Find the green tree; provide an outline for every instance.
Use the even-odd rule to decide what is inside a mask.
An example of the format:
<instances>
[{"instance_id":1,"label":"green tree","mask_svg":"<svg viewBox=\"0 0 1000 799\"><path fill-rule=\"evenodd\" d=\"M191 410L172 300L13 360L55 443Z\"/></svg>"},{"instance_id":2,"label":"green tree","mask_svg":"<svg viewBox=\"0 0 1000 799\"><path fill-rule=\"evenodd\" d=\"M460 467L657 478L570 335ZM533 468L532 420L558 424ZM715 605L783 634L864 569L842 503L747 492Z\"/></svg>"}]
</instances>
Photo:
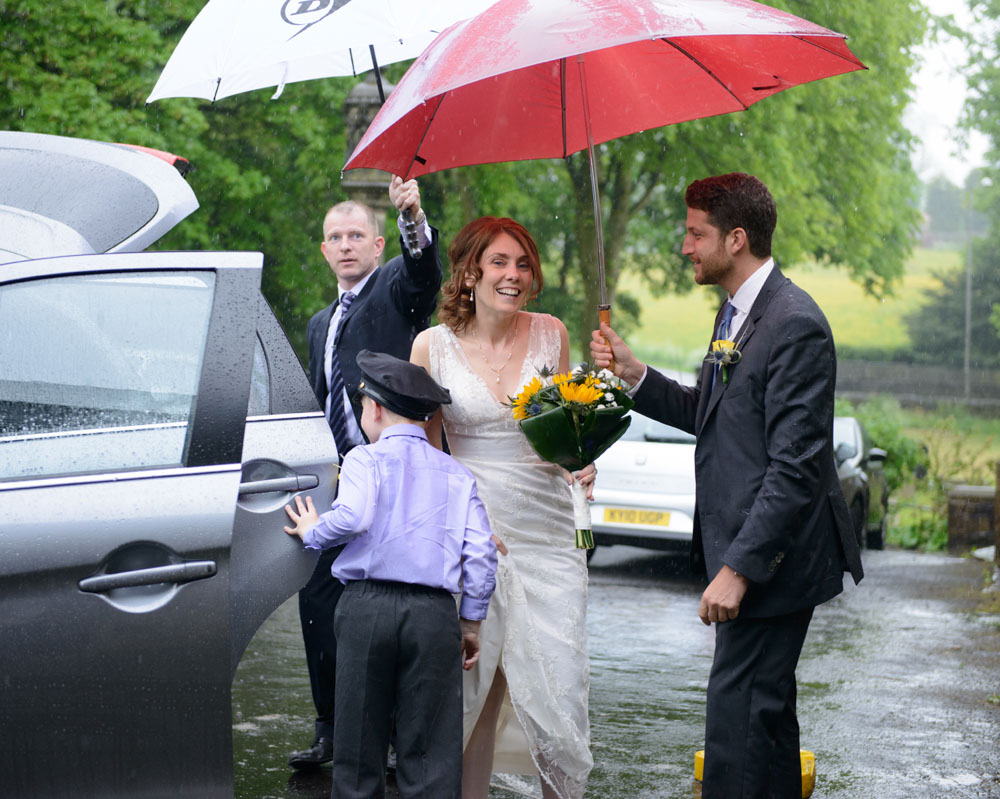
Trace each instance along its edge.
<instances>
[{"instance_id":1,"label":"green tree","mask_svg":"<svg viewBox=\"0 0 1000 799\"><path fill-rule=\"evenodd\" d=\"M969 62L966 74L969 91L963 121L965 127L978 130L987 137L989 144L985 157L986 166L981 170L980 188L976 191L976 205L988 218L991 238L1000 228L1000 60L1000 27L996 23L1000 18L1000 0L969 0L969 7L976 19L985 23L977 25L970 31L957 30L952 25L950 32L964 39L968 47Z\"/></svg>"},{"instance_id":2,"label":"green tree","mask_svg":"<svg viewBox=\"0 0 1000 799\"><path fill-rule=\"evenodd\" d=\"M966 192L945 177L940 175L933 178L925 187L925 210L929 218L928 228L935 240L958 244L964 243L970 228ZM973 218L972 230L975 235L982 235L985 231L986 222L982 214L975 212Z\"/></svg>"},{"instance_id":3,"label":"green tree","mask_svg":"<svg viewBox=\"0 0 1000 799\"><path fill-rule=\"evenodd\" d=\"M1000 232L1000 70L996 62L1000 50L1000 1L996 0L970 0L969 8L981 23L963 31L949 18L935 20L944 31L965 41L970 56L966 73L969 91L963 122L966 127L979 130L988 138L989 147L985 156L986 166L968 175L967 182L974 208L985 215L989 234L974 241L971 263L964 269L938 276L942 286L929 293L929 302L908 319L911 341L922 358L959 366L964 362L964 334L967 268L971 270L971 333L970 364L977 367L995 367L1000 365L1000 326L993 321L1000 318L1000 257L993 243ZM968 193L962 189L963 209L968 216ZM973 233L978 232L974 222Z\"/></svg>"},{"instance_id":4,"label":"green tree","mask_svg":"<svg viewBox=\"0 0 1000 799\"><path fill-rule=\"evenodd\" d=\"M265 258L263 289L302 353L305 317L324 303L330 284L325 272L317 267L321 216L326 206L344 197L339 180L345 144L341 106L352 81L320 81L288 85L279 103L268 101L269 91L225 99L214 104L192 99L169 99L147 106L144 102L184 30L203 5L203 0L168 0L134 3L74 0L51 4L30 0L0 1L0 123L4 128L148 145L183 155L195 165L188 179L200 201L200 209L154 246L163 249L219 249L263 251Z\"/></svg>"},{"instance_id":5,"label":"green tree","mask_svg":"<svg viewBox=\"0 0 1000 799\"><path fill-rule=\"evenodd\" d=\"M278 102L265 90L212 103L173 98L143 105L170 53L204 0L112 2L108 0L1 0L0 7L0 120L5 128L146 144L182 154L196 164L190 178L202 208L161 241L162 248L256 249L265 253L264 291L302 353L305 319L328 300L333 284L318 255L320 217L326 206L344 197L338 175L346 158L342 102L355 80L335 79L288 85ZM849 35L852 49L871 69L788 90L739 113L649 131L599 146L608 285L616 327L626 332L640 315L639 302L619 289L621 275L637 271L652 291L685 291L691 289L690 271L679 253L685 211L682 198L685 184L707 174L738 170L757 173L775 193L780 215L775 257L784 265L811 258L824 265L840 266L874 295L888 294L900 275L917 223L916 180L908 161L909 137L900 120L910 86L911 49L922 38L927 16L893 0L780 0L776 5ZM534 231L542 250L548 286L538 306L565 319L584 354L596 306L595 243L586 156L455 170L421 179L422 192L445 244L462 223L482 213L513 215ZM394 65L386 74L397 80L405 66Z\"/></svg>"},{"instance_id":6,"label":"green tree","mask_svg":"<svg viewBox=\"0 0 1000 799\"><path fill-rule=\"evenodd\" d=\"M965 268L937 274L940 286L926 291L927 300L906 320L916 361L959 367L964 366L966 294L966 275ZM988 238L979 238L974 241L971 278L973 287L970 306L970 365L974 368L994 368L1000 365L1000 331L992 324L991 315L995 309L1000 308L1000 254Z\"/></svg>"}]
</instances>

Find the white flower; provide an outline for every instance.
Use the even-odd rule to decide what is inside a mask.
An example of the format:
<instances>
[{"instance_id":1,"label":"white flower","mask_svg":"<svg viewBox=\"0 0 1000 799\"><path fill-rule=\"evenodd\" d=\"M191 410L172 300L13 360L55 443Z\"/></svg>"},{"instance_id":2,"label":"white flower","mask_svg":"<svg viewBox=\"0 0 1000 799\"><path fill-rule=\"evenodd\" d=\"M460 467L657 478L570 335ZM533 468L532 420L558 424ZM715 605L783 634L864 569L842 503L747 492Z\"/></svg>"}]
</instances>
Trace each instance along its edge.
<instances>
[{"instance_id":1,"label":"white flower","mask_svg":"<svg viewBox=\"0 0 1000 799\"><path fill-rule=\"evenodd\" d=\"M607 392L604 396L605 400L606 400L610 403L612 403L613 402L615 398L613 393L609 392Z\"/></svg>"}]
</instances>

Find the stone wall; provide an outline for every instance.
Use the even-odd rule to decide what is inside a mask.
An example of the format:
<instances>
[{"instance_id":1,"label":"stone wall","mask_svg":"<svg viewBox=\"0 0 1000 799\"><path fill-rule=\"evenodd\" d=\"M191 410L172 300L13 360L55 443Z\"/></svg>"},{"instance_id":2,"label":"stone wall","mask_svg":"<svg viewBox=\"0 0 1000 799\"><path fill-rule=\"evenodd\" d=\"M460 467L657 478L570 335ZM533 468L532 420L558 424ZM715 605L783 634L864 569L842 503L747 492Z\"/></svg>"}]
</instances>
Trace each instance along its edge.
<instances>
[{"instance_id":1,"label":"stone wall","mask_svg":"<svg viewBox=\"0 0 1000 799\"><path fill-rule=\"evenodd\" d=\"M959 485L951 489L948 496L948 547L950 551L958 553L993 545L996 540L996 516L997 494L995 486L981 486Z\"/></svg>"},{"instance_id":2,"label":"stone wall","mask_svg":"<svg viewBox=\"0 0 1000 799\"><path fill-rule=\"evenodd\" d=\"M969 396L964 395L965 374L962 368L913 364L838 359L836 391L838 395L853 401L861 401L880 395L893 396L903 404L935 407L942 403L952 403L989 412L1000 412L1000 369L971 369L969 376Z\"/></svg>"}]
</instances>

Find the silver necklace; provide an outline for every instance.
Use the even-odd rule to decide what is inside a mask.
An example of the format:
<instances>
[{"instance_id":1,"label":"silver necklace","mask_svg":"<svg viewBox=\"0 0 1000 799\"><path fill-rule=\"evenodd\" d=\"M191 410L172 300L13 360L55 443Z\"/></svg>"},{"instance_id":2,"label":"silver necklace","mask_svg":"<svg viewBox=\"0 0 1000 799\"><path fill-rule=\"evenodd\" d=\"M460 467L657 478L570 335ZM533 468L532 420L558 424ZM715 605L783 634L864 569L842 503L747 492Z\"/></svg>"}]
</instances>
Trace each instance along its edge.
<instances>
[{"instance_id":1,"label":"silver necklace","mask_svg":"<svg viewBox=\"0 0 1000 799\"><path fill-rule=\"evenodd\" d=\"M490 363L487 357L486 352L478 338L477 331L477 323L473 324L472 331L473 335L487 368L496 375L496 383L499 384L501 379L501 373L509 362L511 358L520 317L518 316L513 327L513 334L511 338L506 357L502 365L498 368L494 368Z\"/></svg>"}]
</instances>

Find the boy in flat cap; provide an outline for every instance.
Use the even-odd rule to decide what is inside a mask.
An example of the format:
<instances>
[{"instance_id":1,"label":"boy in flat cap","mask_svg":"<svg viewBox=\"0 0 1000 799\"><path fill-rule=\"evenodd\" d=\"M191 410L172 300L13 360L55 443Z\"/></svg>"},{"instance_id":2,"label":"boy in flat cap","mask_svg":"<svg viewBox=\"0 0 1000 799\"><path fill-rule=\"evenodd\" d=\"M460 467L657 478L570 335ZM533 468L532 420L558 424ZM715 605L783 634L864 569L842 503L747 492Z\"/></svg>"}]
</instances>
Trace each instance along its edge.
<instances>
[{"instance_id":1,"label":"boy in flat cap","mask_svg":"<svg viewBox=\"0 0 1000 799\"><path fill-rule=\"evenodd\" d=\"M362 428L372 444L352 448L341 465L339 492L331 510L319 517L310 498L295 497L295 508L285 506L294 527L284 527L286 533L300 537L307 548L321 549L347 543L330 572L346 586L334 616L337 651L332 798L365 799L385 793L385 766L395 712L397 783L401 797L460 797L462 746L462 668L470 669L479 656L478 631L494 589L497 556L485 510L471 472L428 442L424 427L441 404L450 404L450 394L418 366L385 354L363 350L356 358L362 373ZM462 594L458 615L452 594Z\"/></svg>"}]
</instances>

